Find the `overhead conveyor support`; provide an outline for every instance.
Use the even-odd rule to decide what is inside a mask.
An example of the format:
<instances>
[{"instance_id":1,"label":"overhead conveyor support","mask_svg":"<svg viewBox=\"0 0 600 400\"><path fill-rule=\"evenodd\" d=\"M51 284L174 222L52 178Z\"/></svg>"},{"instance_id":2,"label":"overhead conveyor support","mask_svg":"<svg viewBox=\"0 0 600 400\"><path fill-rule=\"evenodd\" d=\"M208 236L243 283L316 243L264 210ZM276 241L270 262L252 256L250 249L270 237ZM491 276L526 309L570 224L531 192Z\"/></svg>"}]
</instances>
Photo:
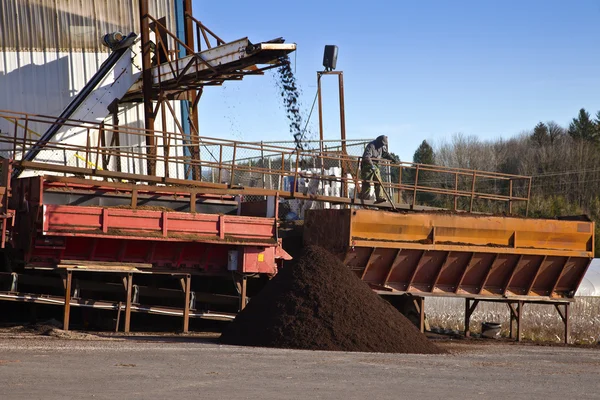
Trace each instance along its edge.
<instances>
[{"instance_id":1,"label":"overhead conveyor support","mask_svg":"<svg viewBox=\"0 0 600 400\"><path fill-rule=\"evenodd\" d=\"M183 87L193 87L218 84L226 80L240 79L245 75L260 74L264 70L274 66L280 65L279 59L296 50L296 45L292 43L284 43L282 39L275 39L271 41L253 44L246 38L233 41L156 66L152 67L152 81L154 85L165 90L179 90ZM140 80L130 89L129 95L141 94L142 83ZM258 65L267 65L263 68L259 68Z\"/></svg>"},{"instance_id":2,"label":"overhead conveyor support","mask_svg":"<svg viewBox=\"0 0 600 400\"><path fill-rule=\"evenodd\" d=\"M56 120L33 146L23 156L24 160L32 161L39 158L41 152L49 152L43 148L47 142L60 142L78 145L85 145L86 135L78 135L84 131L82 127L76 127L71 124L65 124L65 120L75 120L101 123L109 114L108 106L116 100L120 100L131 87L140 77L141 71L140 64L132 61L140 53L133 50L138 36L134 33L130 33L113 51L108 58L90 80L67 106ZM21 171L15 170L14 175L18 176ZM45 154L45 157L52 157L52 154Z\"/></svg>"}]
</instances>

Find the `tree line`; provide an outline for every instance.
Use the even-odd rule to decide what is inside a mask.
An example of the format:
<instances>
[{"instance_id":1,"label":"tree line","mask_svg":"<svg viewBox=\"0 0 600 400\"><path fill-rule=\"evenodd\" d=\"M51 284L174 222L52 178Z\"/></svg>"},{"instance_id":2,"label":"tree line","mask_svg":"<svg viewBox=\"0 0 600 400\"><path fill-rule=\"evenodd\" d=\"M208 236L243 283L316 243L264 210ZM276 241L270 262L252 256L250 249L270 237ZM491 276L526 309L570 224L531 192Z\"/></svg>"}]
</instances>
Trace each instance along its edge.
<instances>
[{"instance_id":1,"label":"tree line","mask_svg":"<svg viewBox=\"0 0 600 400\"><path fill-rule=\"evenodd\" d=\"M413 162L459 168L473 169L511 174L532 176L531 194L528 215L532 217L551 218L566 216L585 215L596 222L596 252L600 253L600 111L593 117L585 109L581 109L568 126L562 126L554 121L540 122L535 126L509 139L481 140L475 136L456 134L449 139L433 146L424 140L414 153ZM441 180L439 176L431 173L429 175L419 174L419 183L437 187L454 187L455 183L449 176ZM445 196L423 193L417 198L417 202L443 207L450 207L450 199ZM506 193L506 185L500 182L489 180L478 184L478 189L489 190ZM479 211L499 212L503 210L495 202L479 202ZM402 178L403 184L414 182L414 172ZM514 189L516 194L525 195L526 187L522 185ZM461 185L469 185L468 178Z\"/></svg>"}]
</instances>

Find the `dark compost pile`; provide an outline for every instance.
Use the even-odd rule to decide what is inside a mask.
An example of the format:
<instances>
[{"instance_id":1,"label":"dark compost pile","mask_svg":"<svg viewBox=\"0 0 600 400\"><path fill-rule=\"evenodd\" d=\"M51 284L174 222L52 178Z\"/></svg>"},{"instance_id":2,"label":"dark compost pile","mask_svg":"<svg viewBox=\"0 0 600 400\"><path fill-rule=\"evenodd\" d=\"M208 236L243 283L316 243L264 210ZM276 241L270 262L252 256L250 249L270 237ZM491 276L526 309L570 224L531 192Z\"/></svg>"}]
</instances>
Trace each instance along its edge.
<instances>
[{"instance_id":1,"label":"dark compost pile","mask_svg":"<svg viewBox=\"0 0 600 400\"><path fill-rule=\"evenodd\" d=\"M319 350L370 352L435 354L443 352L432 343L406 318L388 303L382 299L334 256L321 248L312 246L305 249L304 253L295 263L283 268L234 320L221 336L221 343L239 345Z\"/></svg>"}]
</instances>

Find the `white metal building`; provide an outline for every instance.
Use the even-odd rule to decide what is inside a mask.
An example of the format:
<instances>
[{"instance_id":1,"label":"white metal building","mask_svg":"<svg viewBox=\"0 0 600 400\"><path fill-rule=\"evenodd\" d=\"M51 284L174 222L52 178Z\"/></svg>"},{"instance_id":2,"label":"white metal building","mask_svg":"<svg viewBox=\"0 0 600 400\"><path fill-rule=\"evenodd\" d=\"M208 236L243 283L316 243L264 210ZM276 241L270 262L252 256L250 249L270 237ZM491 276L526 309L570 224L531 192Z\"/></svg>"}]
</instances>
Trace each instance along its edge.
<instances>
[{"instance_id":1,"label":"white metal building","mask_svg":"<svg viewBox=\"0 0 600 400\"><path fill-rule=\"evenodd\" d=\"M104 35L115 31L139 33L138 0L1 0L0 8L0 109L54 116L58 116L71 100L84 86L107 58L110 51L100 43ZM182 0L150 0L150 14L156 18L166 17L167 29L175 32L177 28L176 2ZM143 127L143 107L133 104L119 109L120 124L132 127ZM166 121L167 131L178 131L173 119L168 115ZM0 130L8 129L9 121L0 120ZM138 145L123 138L121 145ZM157 130L163 126L159 116L156 122ZM176 113L180 113L180 102L175 102Z\"/></svg>"}]
</instances>

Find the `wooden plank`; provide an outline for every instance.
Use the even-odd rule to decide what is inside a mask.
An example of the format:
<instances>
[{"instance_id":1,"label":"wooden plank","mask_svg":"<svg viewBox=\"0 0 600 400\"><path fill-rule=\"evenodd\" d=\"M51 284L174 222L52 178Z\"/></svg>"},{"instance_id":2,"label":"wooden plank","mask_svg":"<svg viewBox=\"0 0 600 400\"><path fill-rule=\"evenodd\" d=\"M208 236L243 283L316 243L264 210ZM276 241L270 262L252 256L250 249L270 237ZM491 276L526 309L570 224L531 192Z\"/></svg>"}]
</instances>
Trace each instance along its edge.
<instances>
[{"instance_id":1,"label":"wooden plank","mask_svg":"<svg viewBox=\"0 0 600 400\"><path fill-rule=\"evenodd\" d=\"M58 264L57 268L64 269L68 271L72 271L76 270L80 271L112 272L118 273L120 272L124 273L135 272L142 272L134 267L127 267L99 266L89 265L85 266L71 265L62 265Z\"/></svg>"},{"instance_id":2,"label":"wooden plank","mask_svg":"<svg viewBox=\"0 0 600 400\"><path fill-rule=\"evenodd\" d=\"M120 267L124 267L147 268L152 268L152 264L148 263L124 263L96 261L82 260L61 260L59 265L61 265L66 268L70 266L95 266Z\"/></svg>"}]
</instances>

